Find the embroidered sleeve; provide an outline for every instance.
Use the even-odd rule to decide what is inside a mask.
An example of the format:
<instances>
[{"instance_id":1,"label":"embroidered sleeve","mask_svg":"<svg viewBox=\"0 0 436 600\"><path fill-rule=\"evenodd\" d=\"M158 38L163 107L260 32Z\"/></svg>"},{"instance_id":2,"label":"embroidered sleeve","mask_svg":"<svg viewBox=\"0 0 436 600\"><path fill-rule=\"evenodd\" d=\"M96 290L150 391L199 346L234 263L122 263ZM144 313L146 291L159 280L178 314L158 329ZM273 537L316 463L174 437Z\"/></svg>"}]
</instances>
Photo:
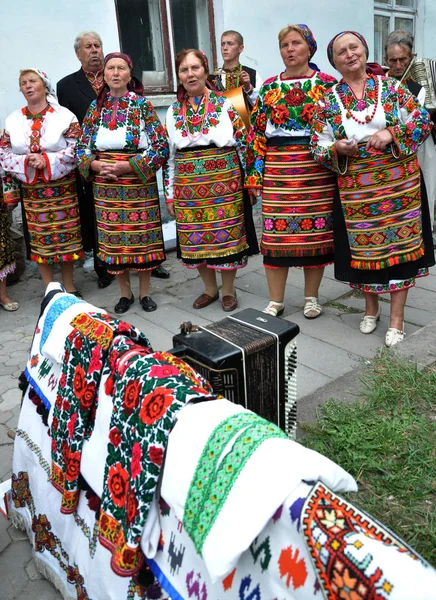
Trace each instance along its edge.
<instances>
[{"instance_id":1,"label":"embroidered sleeve","mask_svg":"<svg viewBox=\"0 0 436 600\"><path fill-rule=\"evenodd\" d=\"M95 141L98 127L97 124L100 118L100 114L96 107L96 101L93 101L90 106L86 114L82 124L81 134L76 143L76 158L79 170L85 181L92 181L94 174L90 167L91 163L96 159L95 148Z\"/></svg>"},{"instance_id":2,"label":"embroidered sleeve","mask_svg":"<svg viewBox=\"0 0 436 600\"><path fill-rule=\"evenodd\" d=\"M246 169L246 159L247 137L247 131L241 117L231 104L228 101L227 106L227 112L232 123L233 127L233 136L236 144L236 148L240 161L245 173Z\"/></svg>"},{"instance_id":3,"label":"embroidered sleeve","mask_svg":"<svg viewBox=\"0 0 436 600\"><path fill-rule=\"evenodd\" d=\"M249 102L251 106L254 106L258 96L260 87L262 86L263 81L258 72L256 70L256 78L255 85L252 90L250 94L246 94Z\"/></svg>"},{"instance_id":4,"label":"embroidered sleeve","mask_svg":"<svg viewBox=\"0 0 436 600\"><path fill-rule=\"evenodd\" d=\"M433 126L429 114L426 109L421 106L417 100L405 86L399 84L396 91L398 106L399 121L388 128L394 138L394 142L403 157L416 153L419 145L423 143L430 133Z\"/></svg>"},{"instance_id":5,"label":"embroidered sleeve","mask_svg":"<svg viewBox=\"0 0 436 600\"><path fill-rule=\"evenodd\" d=\"M174 115L180 112L180 102L176 102L167 109L166 122L165 130L167 135L169 146L169 155L164 165L163 172L163 184L165 201L168 203L174 201L174 191L173 184L174 180L176 147L175 140L175 131L177 128L177 124Z\"/></svg>"},{"instance_id":6,"label":"embroidered sleeve","mask_svg":"<svg viewBox=\"0 0 436 600\"><path fill-rule=\"evenodd\" d=\"M26 155L15 154L12 150L10 137L9 133L5 130L0 140L0 159L2 166L5 171L20 176L24 182L25 180L25 163Z\"/></svg>"},{"instance_id":7,"label":"embroidered sleeve","mask_svg":"<svg viewBox=\"0 0 436 600\"><path fill-rule=\"evenodd\" d=\"M266 152L266 136L265 134L267 122L266 107L263 100L264 92L264 86L262 86L251 115L251 129L248 136L247 163L246 171L247 175L245 179L245 186L251 188L262 188L263 184L264 164Z\"/></svg>"},{"instance_id":8,"label":"embroidered sleeve","mask_svg":"<svg viewBox=\"0 0 436 600\"><path fill-rule=\"evenodd\" d=\"M346 159L338 155L335 145L335 141L334 130L330 121L333 119L342 120L340 114L335 117L328 117L324 104L321 100L316 106L312 121L310 147L312 155L317 162L336 172L344 173L346 168Z\"/></svg>"},{"instance_id":9,"label":"embroidered sleeve","mask_svg":"<svg viewBox=\"0 0 436 600\"><path fill-rule=\"evenodd\" d=\"M41 153L45 160L46 166L42 174L43 180L47 182L60 179L73 171L76 166L75 150L76 142L81 133L81 129L76 117L71 112L71 121L68 127L63 133L66 146L60 150L56 151L48 151Z\"/></svg>"},{"instance_id":10,"label":"embroidered sleeve","mask_svg":"<svg viewBox=\"0 0 436 600\"><path fill-rule=\"evenodd\" d=\"M2 177L3 199L5 204L14 204L19 202L21 197L20 190L20 184L18 180L10 173L6 172ZM0 193L1 196L1 190Z\"/></svg>"},{"instance_id":11,"label":"embroidered sleeve","mask_svg":"<svg viewBox=\"0 0 436 600\"><path fill-rule=\"evenodd\" d=\"M141 105L142 112L142 116L145 126L145 131L148 137L149 144L142 154L137 154L130 159L131 164L138 177L145 182L149 180L164 164L168 157L169 151L168 146L168 142L165 130L160 121L152 105L148 100L144 99L144 101Z\"/></svg>"}]
</instances>

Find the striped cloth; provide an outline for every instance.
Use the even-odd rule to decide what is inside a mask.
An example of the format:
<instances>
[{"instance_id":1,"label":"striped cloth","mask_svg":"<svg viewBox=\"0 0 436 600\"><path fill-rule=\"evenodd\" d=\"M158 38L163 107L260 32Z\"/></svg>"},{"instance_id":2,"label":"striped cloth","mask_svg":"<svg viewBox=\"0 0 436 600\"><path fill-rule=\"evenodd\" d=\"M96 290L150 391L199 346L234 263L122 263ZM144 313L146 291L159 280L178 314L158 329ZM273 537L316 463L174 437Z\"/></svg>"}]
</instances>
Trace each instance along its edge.
<instances>
[{"instance_id":1,"label":"striped cloth","mask_svg":"<svg viewBox=\"0 0 436 600\"><path fill-rule=\"evenodd\" d=\"M291 143L278 143L280 139L276 138L268 143L265 165L262 203L263 227L261 250L264 257L295 257L299 258L320 257L320 265L326 262L321 258L333 253L332 209L335 186L335 175L314 161L310 153L307 139L299 138Z\"/></svg>"},{"instance_id":2,"label":"striped cloth","mask_svg":"<svg viewBox=\"0 0 436 600\"><path fill-rule=\"evenodd\" d=\"M339 191L351 253L351 267L355 269L370 270L380 270L395 265L415 261L425 254L422 238L422 223L419 164L415 154L405 158L397 159L389 152L375 151L369 156L362 152L349 160L346 174L338 176Z\"/></svg>"},{"instance_id":3,"label":"striped cloth","mask_svg":"<svg viewBox=\"0 0 436 600\"><path fill-rule=\"evenodd\" d=\"M115 181L110 181L96 175L93 185L95 205L98 246L98 257L107 264L109 273L119 273L126 269L147 270L158 266L165 258L158 190L155 175L145 183L133 172L121 176ZM114 161L129 160L129 153L105 152L99 155L99 160Z\"/></svg>"},{"instance_id":4,"label":"striped cloth","mask_svg":"<svg viewBox=\"0 0 436 600\"><path fill-rule=\"evenodd\" d=\"M22 182L23 202L29 235L30 249L30 259L35 262L49 264L78 260L84 256L82 245L75 173L74 172L58 180L49 182L40 181L30 185Z\"/></svg>"},{"instance_id":5,"label":"striped cloth","mask_svg":"<svg viewBox=\"0 0 436 600\"><path fill-rule=\"evenodd\" d=\"M230 257L248 248L244 214L242 179L239 160L235 149L230 147L219 148L209 147L194 150L177 152L175 159L174 190L174 205L180 249L182 258L195 259Z\"/></svg>"}]
</instances>

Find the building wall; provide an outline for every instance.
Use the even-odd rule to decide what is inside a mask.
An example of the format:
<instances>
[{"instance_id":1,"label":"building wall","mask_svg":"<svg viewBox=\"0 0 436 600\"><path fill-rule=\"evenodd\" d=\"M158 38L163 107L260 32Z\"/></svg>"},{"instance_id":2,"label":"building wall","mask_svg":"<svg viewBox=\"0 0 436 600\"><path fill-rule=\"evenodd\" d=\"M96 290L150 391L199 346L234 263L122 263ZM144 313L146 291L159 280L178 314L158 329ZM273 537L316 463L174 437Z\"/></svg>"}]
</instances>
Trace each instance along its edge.
<instances>
[{"instance_id":1,"label":"building wall","mask_svg":"<svg viewBox=\"0 0 436 600\"><path fill-rule=\"evenodd\" d=\"M73 50L74 39L78 32L85 30L96 30L102 36L105 53L119 49L119 42L114 0L59 0L55 1L42 0L38 3L30 0L20 0L10 3L2 18L2 34L0 41L0 128L6 115L23 105L23 98L18 89L18 76L20 68L35 67L46 71L55 83L64 76L78 69L80 65ZM373 36L373 0L292 0L270 0L266 3L262 0L214 0L215 24L217 40L217 54L220 59L219 42L221 33L227 29L239 30L245 39L244 63L258 70L264 79L281 71L283 66L278 48L277 35L280 29L289 23L298 22L306 23L311 27L318 42L318 51L313 59L322 70L335 74L326 57L326 48L329 41L336 33L345 29L355 29L366 37L372 54ZM417 52L426 57L436 57L434 34L436 23L436 0L418 0L417 39ZM174 100L173 96L154 98L160 117L164 118L167 104Z\"/></svg>"},{"instance_id":2,"label":"building wall","mask_svg":"<svg viewBox=\"0 0 436 600\"><path fill-rule=\"evenodd\" d=\"M283 71L283 66L278 47L278 32L289 23L306 23L312 30L318 45L318 51L313 58L321 69L336 76L336 73L327 60L326 49L329 41L336 33L348 29L356 30L363 34L371 48L373 36L373 0L321 0L309 2L308 0L295 0L291 2L282 0L254 1L247 3L240 0L215 0L216 30L218 41L222 31L229 29L239 30L244 37L245 47L243 58L244 64L256 68L264 79Z\"/></svg>"},{"instance_id":3,"label":"building wall","mask_svg":"<svg viewBox=\"0 0 436 600\"><path fill-rule=\"evenodd\" d=\"M0 39L0 71L2 75L0 82L0 124L4 125L4 118L11 112L23 106L23 97L18 88L19 69L38 68L46 72L54 83L66 75L77 70L80 66L73 49L74 40L77 34L84 30L95 30L102 36L105 52L115 51L119 50L118 32L115 11L115 4L113 0L60 0L54 2L47 0L36 2L29 0L19 0L15 2L9 2L2 15L2 33Z\"/></svg>"}]
</instances>

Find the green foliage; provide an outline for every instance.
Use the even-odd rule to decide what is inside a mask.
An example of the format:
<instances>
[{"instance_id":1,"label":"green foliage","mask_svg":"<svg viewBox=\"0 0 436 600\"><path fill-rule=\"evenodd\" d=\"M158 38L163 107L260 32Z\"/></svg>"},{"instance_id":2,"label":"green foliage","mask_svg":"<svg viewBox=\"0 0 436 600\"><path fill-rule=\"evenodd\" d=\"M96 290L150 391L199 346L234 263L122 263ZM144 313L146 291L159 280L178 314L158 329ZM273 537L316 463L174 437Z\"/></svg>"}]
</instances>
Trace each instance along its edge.
<instances>
[{"instance_id":1,"label":"green foliage","mask_svg":"<svg viewBox=\"0 0 436 600\"><path fill-rule=\"evenodd\" d=\"M307 433L303 443L329 457L351 473L358 481L359 493L349 495L349 499L377 518L400 536L432 564L436 563L436 370L429 367L420 372L415 364L397 359L387 351L374 361L364 382L366 387L365 398L353 405L345 405L332 400L325 404L320 413L317 425L305 428Z\"/></svg>"}]
</instances>

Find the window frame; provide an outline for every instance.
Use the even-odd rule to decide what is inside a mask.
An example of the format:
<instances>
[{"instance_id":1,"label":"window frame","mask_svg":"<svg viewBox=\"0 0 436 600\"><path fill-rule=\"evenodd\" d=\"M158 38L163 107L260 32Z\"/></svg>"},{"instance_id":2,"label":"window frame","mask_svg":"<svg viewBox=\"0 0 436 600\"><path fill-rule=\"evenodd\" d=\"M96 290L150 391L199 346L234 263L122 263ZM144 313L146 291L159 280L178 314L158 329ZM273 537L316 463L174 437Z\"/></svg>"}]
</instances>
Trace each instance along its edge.
<instances>
[{"instance_id":1,"label":"window frame","mask_svg":"<svg viewBox=\"0 0 436 600\"><path fill-rule=\"evenodd\" d=\"M375 17L377 16L389 18L389 33L395 30L395 18L407 18L411 20L413 25L412 35L416 38L417 21L419 0L414 0L414 5L413 7L398 5L396 0L391 0L385 3L374 0L374 35L375 37ZM382 65L384 61L384 42L382 45L381 51L382 55L380 57L375 56L376 46L374 37L374 60Z\"/></svg>"},{"instance_id":2,"label":"window frame","mask_svg":"<svg viewBox=\"0 0 436 600\"><path fill-rule=\"evenodd\" d=\"M155 84L157 85L144 84L144 90L147 96L154 96L175 94L177 83L177 75L175 71L175 50L174 31L170 0L159 0L159 6L161 22L162 43L164 58L164 64L166 72L166 83L163 85ZM217 54L215 34L215 17L213 0L205 0L208 18L208 23L211 55L211 63L210 68L211 72L216 68L217 60ZM114 0L120 49L123 53L123 41L120 23L118 0ZM147 2L147 0L142 1Z\"/></svg>"}]
</instances>

